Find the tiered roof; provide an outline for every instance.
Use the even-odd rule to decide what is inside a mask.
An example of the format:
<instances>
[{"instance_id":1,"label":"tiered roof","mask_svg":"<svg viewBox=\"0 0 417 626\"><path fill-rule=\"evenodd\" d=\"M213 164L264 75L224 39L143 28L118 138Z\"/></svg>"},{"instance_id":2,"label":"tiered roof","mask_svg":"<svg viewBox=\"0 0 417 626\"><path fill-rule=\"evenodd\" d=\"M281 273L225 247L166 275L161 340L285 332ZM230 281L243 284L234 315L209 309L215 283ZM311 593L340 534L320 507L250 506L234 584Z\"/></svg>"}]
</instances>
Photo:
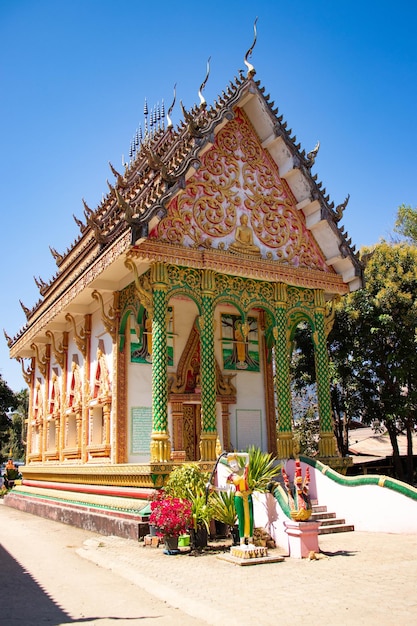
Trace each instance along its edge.
<instances>
[{"instance_id":1,"label":"tiered roof","mask_svg":"<svg viewBox=\"0 0 417 626\"><path fill-rule=\"evenodd\" d=\"M241 71L211 106L207 106L200 89L200 103L187 112L182 105L183 119L176 129L169 123L166 129L160 125L138 142L137 137L131 159L122 173L109 164L114 180L108 183L109 191L93 211L84 201L84 222L74 216L81 233L63 255L50 248L59 269L47 284L42 279L36 280L42 297L31 310L21 303L28 320L24 328L12 339L6 336L13 357L21 356L21 346L24 336L33 325L45 326L52 318L47 312L78 281L119 242L124 241L114 253L114 259L122 252L146 239L151 229L166 216L168 202L184 189L189 178L201 165L200 158L213 144L216 135L234 116L236 107L242 108L255 130L264 149L268 151L278 168L280 177L285 179L297 202L296 207L304 213L306 226L312 233L327 262L352 292L362 285L362 267L354 247L340 222L349 197L336 207L312 170L319 146L307 153L302 148L260 83L254 79L254 69L250 68L246 77Z\"/></svg>"}]
</instances>

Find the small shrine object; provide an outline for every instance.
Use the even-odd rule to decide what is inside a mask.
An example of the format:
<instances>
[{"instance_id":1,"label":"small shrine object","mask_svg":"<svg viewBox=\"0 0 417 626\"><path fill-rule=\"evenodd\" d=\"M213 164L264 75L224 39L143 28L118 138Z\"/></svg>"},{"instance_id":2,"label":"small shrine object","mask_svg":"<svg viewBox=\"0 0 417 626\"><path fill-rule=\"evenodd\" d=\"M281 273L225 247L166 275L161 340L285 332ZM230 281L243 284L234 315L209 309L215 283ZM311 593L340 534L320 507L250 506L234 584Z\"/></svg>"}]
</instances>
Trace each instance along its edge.
<instances>
[{"instance_id":1,"label":"small shrine object","mask_svg":"<svg viewBox=\"0 0 417 626\"><path fill-rule=\"evenodd\" d=\"M284 468L281 469L285 487L288 497L288 501L290 509L291 518L296 521L306 521L310 519L312 512L312 507L309 495L310 471L307 465L304 478L303 479L300 460L296 458L295 465L295 469L293 485L290 484L289 478Z\"/></svg>"}]
</instances>

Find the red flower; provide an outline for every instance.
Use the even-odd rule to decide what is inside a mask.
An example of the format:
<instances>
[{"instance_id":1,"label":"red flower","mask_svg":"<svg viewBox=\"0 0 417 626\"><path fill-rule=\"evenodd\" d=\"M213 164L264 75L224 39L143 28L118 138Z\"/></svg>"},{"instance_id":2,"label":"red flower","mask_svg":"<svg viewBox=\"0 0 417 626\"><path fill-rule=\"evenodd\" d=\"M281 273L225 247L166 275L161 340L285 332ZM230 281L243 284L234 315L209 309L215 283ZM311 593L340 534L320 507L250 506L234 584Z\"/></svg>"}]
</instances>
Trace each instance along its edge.
<instances>
[{"instance_id":1,"label":"red flower","mask_svg":"<svg viewBox=\"0 0 417 626\"><path fill-rule=\"evenodd\" d=\"M170 496L166 496L162 489L150 504L151 512L149 523L157 527L157 534L160 536L178 536L185 533L192 524L191 504L188 500L184 500Z\"/></svg>"}]
</instances>

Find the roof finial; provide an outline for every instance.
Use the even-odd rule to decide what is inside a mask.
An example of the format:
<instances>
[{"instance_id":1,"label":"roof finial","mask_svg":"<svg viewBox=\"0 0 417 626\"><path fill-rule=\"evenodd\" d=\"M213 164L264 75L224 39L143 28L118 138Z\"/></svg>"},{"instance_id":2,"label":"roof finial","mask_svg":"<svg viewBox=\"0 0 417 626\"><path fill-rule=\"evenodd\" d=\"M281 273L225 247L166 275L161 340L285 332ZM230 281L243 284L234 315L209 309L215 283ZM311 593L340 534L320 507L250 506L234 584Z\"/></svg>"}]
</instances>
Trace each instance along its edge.
<instances>
[{"instance_id":1,"label":"roof finial","mask_svg":"<svg viewBox=\"0 0 417 626\"><path fill-rule=\"evenodd\" d=\"M255 75L256 72L253 65L248 62L248 58L251 56L256 43L257 37L257 32L256 25L258 18L257 16L254 23L254 39L252 45L245 55L244 62L247 68L248 68L247 77L249 78Z\"/></svg>"},{"instance_id":2,"label":"roof finial","mask_svg":"<svg viewBox=\"0 0 417 626\"><path fill-rule=\"evenodd\" d=\"M312 151L311 151L307 154L308 166L310 168L314 165L316 157L318 153L320 146L320 141L317 141L316 145L315 146Z\"/></svg>"},{"instance_id":3,"label":"roof finial","mask_svg":"<svg viewBox=\"0 0 417 626\"><path fill-rule=\"evenodd\" d=\"M167 115L167 128L172 128L173 124L171 119L170 116L172 113L176 100L176 82L174 85L174 96L173 101L171 105L168 110Z\"/></svg>"},{"instance_id":4,"label":"roof finial","mask_svg":"<svg viewBox=\"0 0 417 626\"><path fill-rule=\"evenodd\" d=\"M162 129L165 130L165 110L164 101L162 98L161 109L161 119Z\"/></svg>"},{"instance_id":5,"label":"roof finial","mask_svg":"<svg viewBox=\"0 0 417 626\"><path fill-rule=\"evenodd\" d=\"M207 104L205 99L202 93L207 83L209 77L210 69L210 63L211 57L209 57L207 63L207 67L206 76L203 82L200 87L198 95L199 95L200 101L200 107L202 108L206 108Z\"/></svg>"},{"instance_id":6,"label":"roof finial","mask_svg":"<svg viewBox=\"0 0 417 626\"><path fill-rule=\"evenodd\" d=\"M344 210L345 210L350 198L350 194L348 194L344 202L343 203L338 205L335 210L334 213L336 221L340 221L343 215Z\"/></svg>"}]
</instances>

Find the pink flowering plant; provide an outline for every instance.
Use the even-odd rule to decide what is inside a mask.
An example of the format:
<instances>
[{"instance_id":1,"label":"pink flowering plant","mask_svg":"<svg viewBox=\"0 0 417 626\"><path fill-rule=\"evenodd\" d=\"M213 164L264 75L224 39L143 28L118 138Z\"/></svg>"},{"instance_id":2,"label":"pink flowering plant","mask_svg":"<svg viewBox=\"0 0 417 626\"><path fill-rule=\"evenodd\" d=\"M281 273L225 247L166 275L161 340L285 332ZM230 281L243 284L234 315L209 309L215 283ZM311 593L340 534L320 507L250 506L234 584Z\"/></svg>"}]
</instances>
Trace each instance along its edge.
<instances>
[{"instance_id":1,"label":"pink flowering plant","mask_svg":"<svg viewBox=\"0 0 417 626\"><path fill-rule=\"evenodd\" d=\"M176 537L185 533L192 524L192 517L191 504L188 500L170 496L165 494L161 489L150 503L151 513L149 519L149 523L153 525L157 528L157 535L162 536L167 536Z\"/></svg>"}]
</instances>

